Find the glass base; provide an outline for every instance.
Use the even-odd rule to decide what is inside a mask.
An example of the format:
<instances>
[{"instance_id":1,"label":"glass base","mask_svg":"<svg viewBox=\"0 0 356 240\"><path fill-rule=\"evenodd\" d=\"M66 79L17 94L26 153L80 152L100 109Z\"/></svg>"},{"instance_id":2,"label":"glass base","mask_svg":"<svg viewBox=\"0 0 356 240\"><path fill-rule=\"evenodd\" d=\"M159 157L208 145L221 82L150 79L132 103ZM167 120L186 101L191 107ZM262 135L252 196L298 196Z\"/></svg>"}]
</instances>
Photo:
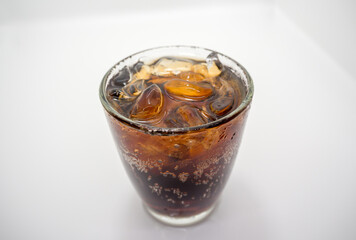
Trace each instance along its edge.
<instances>
[{"instance_id":1,"label":"glass base","mask_svg":"<svg viewBox=\"0 0 356 240\"><path fill-rule=\"evenodd\" d=\"M165 215L158 213L146 205L144 204L145 209L146 209L151 216L157 220L165 224L172 226L182 227L183 226L189 226L197 223L200 222L205 219L211 214L215 207L215 205L214 205L208 209L203 212L199 213L199 214L187 217L173 217Z\"/></svg>"}]
</instances>

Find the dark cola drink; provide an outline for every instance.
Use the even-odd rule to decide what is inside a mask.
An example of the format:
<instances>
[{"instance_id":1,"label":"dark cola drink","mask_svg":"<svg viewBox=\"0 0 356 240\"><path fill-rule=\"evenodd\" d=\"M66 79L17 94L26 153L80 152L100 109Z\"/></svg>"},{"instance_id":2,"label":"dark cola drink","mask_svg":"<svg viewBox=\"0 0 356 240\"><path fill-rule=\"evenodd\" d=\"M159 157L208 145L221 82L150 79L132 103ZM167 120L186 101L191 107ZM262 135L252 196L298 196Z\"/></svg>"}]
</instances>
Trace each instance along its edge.
<instances>
[{"instance_id":1,"label":"dark cola drink","mask_svg":"<svg viewBox=\"0 0 356 240\"><path fill-rule=\"evenodd\" d=\"M243 128L249 107L249 103L242 106L248 95L252 96L243 75L230 66L224 65L220 60L220 55L212 51L205 59L170 56L163 56L148 62L138 61L130 64L122 65L108 74L106 83L103 89L109 123L121 157L128 174L150 213L161 221L176 225L191 224L193 220L180 221L209 213L224 187L232 169L242 135Z\"/></svg>"}]
</instances>

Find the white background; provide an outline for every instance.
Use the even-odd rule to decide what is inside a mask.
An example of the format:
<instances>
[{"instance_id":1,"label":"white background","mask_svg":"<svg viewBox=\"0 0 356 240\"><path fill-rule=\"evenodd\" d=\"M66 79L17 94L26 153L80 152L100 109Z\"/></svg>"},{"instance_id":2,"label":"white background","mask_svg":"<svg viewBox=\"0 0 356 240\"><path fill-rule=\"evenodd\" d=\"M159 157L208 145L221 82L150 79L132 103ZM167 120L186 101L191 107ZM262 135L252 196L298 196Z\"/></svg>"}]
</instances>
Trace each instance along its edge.
<instances>
[{"instance_id":1,"label":"white background","mask_svg":"<svg viewBox=\"0 0 356 240\"><path fill-rule=\"evenodd\" d=\"M356 119L355 28L355 4L350 1L282 1L181 1L177 3L156 0L149 4L142 1L54 1L2 0L0 7L0 239L9 240L28 239L35 240L108 239L269 239L273 240L300 239L356 239ZM242 63L249 71L255 82L255 96L235 168L215 212L204 222L196 226L181 228L168 227L157 222L147 215L120 162L99 101L98 88L104 73L117 61L137 51L152 47L173 44L197 45L222 52Z\"/></svg>"}]
</instances>

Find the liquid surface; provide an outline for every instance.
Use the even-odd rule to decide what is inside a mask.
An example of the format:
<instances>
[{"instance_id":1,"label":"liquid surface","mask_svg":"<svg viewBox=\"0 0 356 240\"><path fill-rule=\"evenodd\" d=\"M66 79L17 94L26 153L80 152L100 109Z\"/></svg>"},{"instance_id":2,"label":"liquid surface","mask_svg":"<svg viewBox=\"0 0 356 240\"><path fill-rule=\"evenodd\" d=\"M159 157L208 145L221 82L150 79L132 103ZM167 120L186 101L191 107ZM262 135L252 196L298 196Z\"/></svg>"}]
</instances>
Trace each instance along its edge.
<instances>
[{"instance_id":1,"label":"liquid surface","mask_svg":"<svg viewBox=\"0 0 356 240\"><path fill-rule=\"evenodd\" d=\"M165 57L159 59L149 65L139 62L132 66L126 66L117 74L109 80L106 90L107 98L114 108L122 115L135 121L158 127L171 128L190 127L202 125L216 120L226 115L238 107L245 95L242 82L231 69L221 64L216 53L212 53L204 60L194 60L185 58Z\"/></svg>"}]
</instances>

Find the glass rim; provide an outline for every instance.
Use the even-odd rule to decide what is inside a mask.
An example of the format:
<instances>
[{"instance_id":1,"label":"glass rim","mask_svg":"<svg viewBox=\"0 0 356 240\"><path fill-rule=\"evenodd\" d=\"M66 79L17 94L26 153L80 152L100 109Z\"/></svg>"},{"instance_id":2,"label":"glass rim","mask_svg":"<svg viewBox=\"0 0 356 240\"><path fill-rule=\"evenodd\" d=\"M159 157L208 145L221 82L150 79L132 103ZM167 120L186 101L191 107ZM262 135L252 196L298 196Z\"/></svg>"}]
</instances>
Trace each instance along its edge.
<instances>
[{"instance_id":1,"label":"glass rim","mask_svg":"<svg viewBox=\"0 0 356 240\"><path fill-rule=\"evenodd\" d=\"M231 120L238 116L242 112L247 108L248 108L252 100L254 92L254 87L252 79L250 75L246 69L239 63L233 59L219 52L206 48L194 46L184 45L172 45L170 46L165 46L155 47L140 51L133 54L123 59L118 62L107 71L102 80L100 85L99 92L100 99L103 106L106 111L112 116L119 121L139 130L146 132L152 135L164 135L181 134L189 132L194 132L215 127ZM111 72L116 66L125 61L139 54L147 52L158 49L162 49L164 48L171 48L200 49L211 52L214 52L228 59L238 66L243 72L246 78L246 88L247 92L245 97L236 109L219 119L200 125L189 127L171 128L157 127L144 123L132 120L122 115L114 109L106 97L106 88L109 76Z\"/></svg>"}]
</instances>

